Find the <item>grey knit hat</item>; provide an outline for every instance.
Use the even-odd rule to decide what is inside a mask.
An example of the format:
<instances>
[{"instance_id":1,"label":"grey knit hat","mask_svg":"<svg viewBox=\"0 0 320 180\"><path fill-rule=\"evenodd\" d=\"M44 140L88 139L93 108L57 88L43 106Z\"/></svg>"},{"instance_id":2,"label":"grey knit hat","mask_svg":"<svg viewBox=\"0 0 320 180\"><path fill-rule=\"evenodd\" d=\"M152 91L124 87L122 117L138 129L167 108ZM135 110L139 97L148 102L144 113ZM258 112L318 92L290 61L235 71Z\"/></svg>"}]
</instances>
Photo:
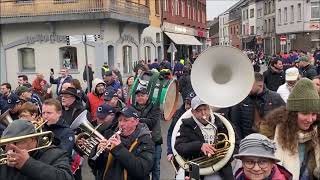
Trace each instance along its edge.
<instances>
[{"instance_id":1,"label":"grey knit hat","mask_svg":"<svg viewBox=\"0 0 320 180\"><path fill-rule=\"evenodd\" d=\"M242 157L250 156L271 159L277 162L281 161L275 157L275 153L276 147L275 143L262 134L254 133L247 136L243 139L241 140L240 144L239 153L233 156L235 158L239 159Z\"/></svg>"},{"instance_id":2,"label":"grey knit hat","mask_svg":"<svg viewBox=\"0 0 320 180\"><path fill-rule=\"evenodd\" d=\"M319 95L317 91L315 86L312 81L306 78L303 78L297 82L289 96L287 102L287 110L291 111L308 112L320 112L320 102Z\"/></svg>"},{"instance_id":3,"label":"grey knit hat","mask_svg":"<svg viewBox=\"0 0 320 180\"><path fill-rule=\"evenodd\" d=\"M35 133L36 131L34 125L30 122L26 120L22 120L18 119L19 120L14 120L13 122L9 124L7 128L4 130L2 135L1 138L10 138L14 137L23 136Z\"/></svg>"}]
</instances>

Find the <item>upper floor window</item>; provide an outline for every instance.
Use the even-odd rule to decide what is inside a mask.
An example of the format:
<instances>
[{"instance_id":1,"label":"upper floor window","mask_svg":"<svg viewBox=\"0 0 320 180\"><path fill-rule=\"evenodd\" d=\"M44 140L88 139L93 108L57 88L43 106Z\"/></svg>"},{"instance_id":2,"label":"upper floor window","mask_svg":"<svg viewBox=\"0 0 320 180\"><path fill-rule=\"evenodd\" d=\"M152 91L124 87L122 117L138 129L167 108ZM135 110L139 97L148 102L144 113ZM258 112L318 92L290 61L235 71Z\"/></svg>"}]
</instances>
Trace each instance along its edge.
<instances>
[{"instance_id":1,"label":"upper floor window","mask_svg":"<svg viewBox=\"0 0 320 180\"><path fill-rule=\"evenodd\" d=\"M250 26L250 35L254 35L254 26Z\"/></svg>"},{"instance_id":2,"label":"upper floor window","mask_svg":"<svg viewBox=\"0 0 320 180\"><path fill-rule=\"evenodd\" d=\"M265 2L264 5L264 13L265 15L268 14L268 9L267 2Z\"/></svg>"},{"instance_id":3,"label":"upper floor window","mask_svg":"<svg viewBox=\"0 0 320 180\"><path fill-rule=\"evenodd\" d=\"M76 47L66 46L67 47L63 47L59 48L60 59L61 67L62 67L73 70L77 70L78 68L77 52L77 48Z\"/></svg>"},{"instance_id":4,"label":"upper floor window","mask_svg":"<svg viewBox=\"0 0 320 180\"><path fill-rule=\"evenodd\" d=\"M294 22L294 7L295 6L291 5L290 16L290 22Z\"/></svg>"},{"instance_id":5,"label":"upper floor window","mask_svg":"<svg viewBox=\"0 0 320 180\"><path fill-rule=\"evenodd\" d=\"M262 9L261 8L257 10L257 17L260 18L262 17Z\"/></svg>"},{"instance_id":6,"label":"upper floor window","mask_svg":"<svg viewBox=\"0 0 320 180\"><path fill-rule=\"evenodd\" d=\"M164 11L167 11L167 5L168 1L167 3L168 0L163 0L164 4Z\"/></svg>"},{"instance_id":7,"label":"upper floor window","mask_svg":"<svg viewBox=\"0 0 320 180\"><path fill-rule=\"evenodd\" d=\"M254 18L254 9L250 9L250 18Z\"/></svg>"},{"instance_id":8,"label":"upper floor window","mask_svg":"<svg viewBox=\"0 0 320 180\"><path fill-rule=\"evenodd\" d=\"M282 18L281 13L281 9L278 9L278 24L281 25L282 21L281 16Z\"/></svg>"},{"instance_id":9,"label":"upper floor window","mask_svg":"<svg viewBox=\"0 0 320 180\"><path fill-rule=\"evenodd\" d=\"M311 19L320 19L320 2L311 2Z\"/></svg>"},{"instance_id":10,"label":"upper floor window","mask_svg":"<svg viewBox=\"0 0 320 180\"><path fill-rule=\"evenodd\" d=\"M18 57L19 67L20 71L25 72L35 72L35 53L33 48L20 48L22 49L18 49Z\"/></svg>"},{"instance_id":11,"label":"upper floor window","mask_svg":"<svg viewBox=\"0 0 320 180\"><path fill-rule=\"evenodd\" d=\"M161 42L161 38L160 33L156 33L156 42L159 43Z\"/></svg>"},{"instance_id":12,"label":"upper floor window","mask_svg":"<svg viewBox=\"0 0 320 180\"><path fill-rule=\"evenodd\" d=\"M191 19L191 11L190 0L188 0L187 3L187 13L188 19Z\"/></svg>"},{"instance_id":13,"label":"upper floor window","mask_svg":"<svg viewBox=\"0 0 320 180\"><path fill-rule=\"evenodd\" d=\"M184 0L182 0L181 3L181 16L184 17L185 17L185 4Z\"/></svg>"},{"instance_id":14,"label":"upper floor window","mask_svg":"<svg viewBox=\"0 0 320 180\"><path fill-rule=\"evenodd\" d=\"M175 0L175 15L179 15L179 1L177 0Z\"/></svg>"},{"instance_id":15,"label":"upper floor window","mask_svg":"<svg viewBox=\"0 0 320 180\"><path fill-rule=\"evenodd\" d=\"M302 12L301 3L299 3L297 9L297 20L300 21L302 20Z\"/></svg>"},{"instance_id":16,"label":"upper floor window","mask_svg":"<svg viewBox=\"0 0 320 180\"><path fill-rule=\"evenodd\" d=\"M287 23L287 16L288 12L287 11L287 7L285 7L284 10L284 23Z\"/></svg>"},{"instance_id":17,"label":"upper floor window","mask_svg":"<svg viewBox=\"0 0 320 180\"><path fill-rule=\"evenodd\" d=\"M160 2L159 4L160 1L159 0L155 0L155 14L158 15L160 14Z\"/></svg>"}]
</instances>

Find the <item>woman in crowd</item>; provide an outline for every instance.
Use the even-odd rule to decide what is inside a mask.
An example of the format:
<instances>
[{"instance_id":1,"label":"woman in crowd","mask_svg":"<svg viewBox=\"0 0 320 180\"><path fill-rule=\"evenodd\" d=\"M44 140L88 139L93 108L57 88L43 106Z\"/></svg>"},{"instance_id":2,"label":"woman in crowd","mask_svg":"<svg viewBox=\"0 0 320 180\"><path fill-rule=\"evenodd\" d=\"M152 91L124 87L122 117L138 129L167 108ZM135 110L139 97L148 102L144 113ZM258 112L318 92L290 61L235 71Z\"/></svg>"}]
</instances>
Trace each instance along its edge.
<instances>
[{"instance_id":1,"label":"woman in crowd","mask_svg":"<svg viewBox=\"0 0 320 180\"><path fill-rule=\"evenodd\" d=\"M129 76L126 81L126 83L124 87L123 88L123 93L124 101L127 105L128 104L130 97L130 91L133 85L134 81L134 76Z\"/></svg>"},{"instance_id":2,"label":"woman in crowd","mask_svg":"<svg viewBox=\"0 0 320 180\"><path fill-rule=\"evenodd\" d=\"M281 161L275 157L275 153L276 147L275 143L273 142L265 136L257 133L249 135L242 140L241 139L239 153L233 157L242 161L242 168L238 169L235 175L235 180L292 180L292 174L287 170L283 167L275 163Z\"/></svg>"},{"instance_id":3,"label":"woman in crowd","mask_svg":"<svg viewBox=\"0 0 320 180\"><path fill-rule=\"evenodd\" d=\"M270 113L267 119L270 124L270 127L275 127L274 139L277 145L276 157L280 160L280 165L282 165L293 174L293 179L308 180L320 179L320 126L317 120L317 114L320 109L320 102L318 93L314 84L308 79L304 78L297 82L297 83L289 96L286 108L282 107Z\"/></svg>"}]
</instances>

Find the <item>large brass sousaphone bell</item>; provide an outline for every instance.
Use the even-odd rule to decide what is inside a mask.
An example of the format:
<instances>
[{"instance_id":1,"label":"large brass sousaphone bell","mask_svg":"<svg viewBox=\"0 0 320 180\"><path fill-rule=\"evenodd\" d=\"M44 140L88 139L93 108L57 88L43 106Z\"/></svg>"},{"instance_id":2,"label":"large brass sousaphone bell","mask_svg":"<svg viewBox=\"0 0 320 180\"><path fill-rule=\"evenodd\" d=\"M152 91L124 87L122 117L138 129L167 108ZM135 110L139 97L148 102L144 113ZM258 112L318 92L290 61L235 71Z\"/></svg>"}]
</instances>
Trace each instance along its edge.
<instances>
[{"instance_id":1,"label":"large brass sousaphone bell","mask_svg":"<svg viewBox=\"0 0 320 180\"><path fill-rule=\"evenodd\" d=\"M251 62L247 56L238 49L232 47L220 46L213 47L210 47L201 54L198 57L192 67L191 76L191 80L192 86L196 94L206 103L214 108L221 108L230 107L239 103L248 95L254 82L254 71ZM214 154L213 157L203 157L191 160L186 160L180 156L174 148L176 139L179 134L180 125L182 124L182 119L190 118L192 115L191 110L189 110L183 114L177 122L173 131L171 145L175 159L182 169L188 170L192 162L198 164L200 169L200 175L210 175L224 167L232 156L235 145L235 135L233 127L228 120L221 115L213 112L210 113L217 115L228 131L226 138L222 141L220 141L215 145L223 143L225 145L221 148L217 148L219 153Z\"/></svg>"}]
</instances>

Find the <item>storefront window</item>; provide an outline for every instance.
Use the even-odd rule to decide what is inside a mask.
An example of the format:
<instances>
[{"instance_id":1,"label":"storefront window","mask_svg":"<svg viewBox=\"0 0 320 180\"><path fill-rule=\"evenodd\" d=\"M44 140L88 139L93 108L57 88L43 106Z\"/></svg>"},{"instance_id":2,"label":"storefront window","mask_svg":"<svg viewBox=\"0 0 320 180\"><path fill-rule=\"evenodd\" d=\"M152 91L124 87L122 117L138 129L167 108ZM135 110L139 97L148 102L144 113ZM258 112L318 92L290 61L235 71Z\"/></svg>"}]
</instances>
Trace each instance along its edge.
<instances>
[{"instance_id":1,"label":"storefront window","mask_svg":"<svg viewBox=\"0 0 320 180\"><path fill-rule=\"evenodd\" d=\"M77 48L76 47L66 46L68 47L62 47L59 49L60 55L60 59L61 67L62 67L73 70L78 70L77 50Z\"/></svg>"},{"instance_id":2,"label":"storefront window","mask_svg":"<svg viewBox=\"0 0 320 180\"><path fill-rule=\"evenodd\" d=\"M27 72L35 72L35 58L34 49L32 48L20 48L22 49L18 49L18 59L19 63L20 71Z\"/></svg>"}]
</instances>

